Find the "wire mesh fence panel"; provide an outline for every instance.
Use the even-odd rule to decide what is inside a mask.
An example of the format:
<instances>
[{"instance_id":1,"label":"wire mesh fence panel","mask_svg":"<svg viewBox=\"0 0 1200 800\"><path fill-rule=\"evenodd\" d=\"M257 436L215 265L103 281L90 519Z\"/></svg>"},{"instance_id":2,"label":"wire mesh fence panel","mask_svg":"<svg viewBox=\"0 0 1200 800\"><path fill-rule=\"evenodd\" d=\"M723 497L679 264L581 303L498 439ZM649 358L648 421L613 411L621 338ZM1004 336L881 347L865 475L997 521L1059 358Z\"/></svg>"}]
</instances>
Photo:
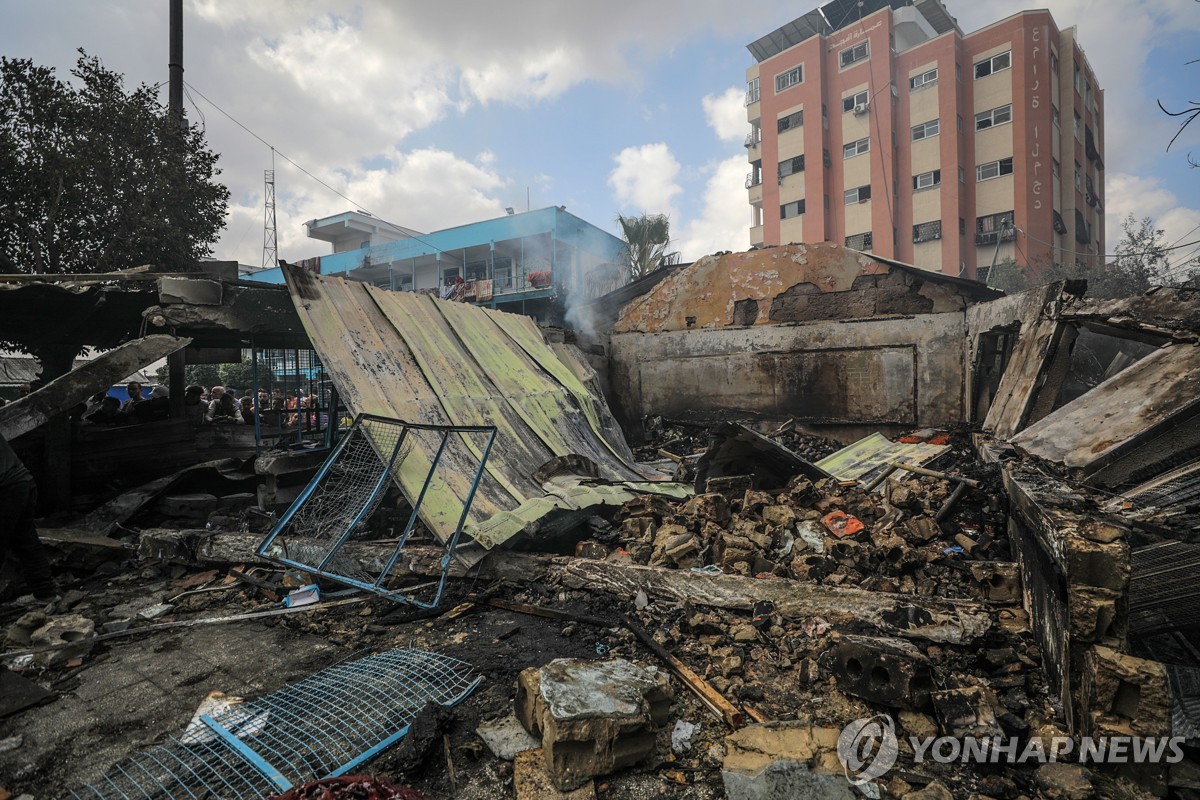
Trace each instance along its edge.
<instances>
[{"instance_id":1,"label":"wire mesh fence panel","mask_svg":"<svg viewBox=\"0 0 1200 800\"><path fill-rule=\"evenodd\" d=\"M181 737L132 755L110 769L101 779L72 791L69 796L80 800L120 798L265 798L313 780L343 775L405 736L421 711L430 703L450 707L465 699L481 681L466 662L431 652L408 649L395 649L333 666L285 688L211 716L201 716L202 726L195 726Z\"/></svg>"},{"instance_id":2,"label":"wire mesh fence panel","mask_svg":"<svg viewBox=\"0 0 1200 800\"><path fill-rule=\"evenodd\" d=\"M301 494L271 530L257 551L260 556L396 600L428 608L439 603L450 564L495 437L495 427L419 425L372 415L360 415ZM439 502L432 513L455 516L441 520L455 526L453 535L443 541L444 551L431 602L418 601L404 586L393 586L391 571L417 525L427 491L438 497L454 496L444 487L451 476L470 487L458 509ZM381 563L364 564L345 555L342 547L350 540L369 537L368 523L393 483L407 495L410 507L404 528L387 533L396 543L390 556ZM449 464L470 466L474 473L449 475Z\"/></svg>"}]
</instances>

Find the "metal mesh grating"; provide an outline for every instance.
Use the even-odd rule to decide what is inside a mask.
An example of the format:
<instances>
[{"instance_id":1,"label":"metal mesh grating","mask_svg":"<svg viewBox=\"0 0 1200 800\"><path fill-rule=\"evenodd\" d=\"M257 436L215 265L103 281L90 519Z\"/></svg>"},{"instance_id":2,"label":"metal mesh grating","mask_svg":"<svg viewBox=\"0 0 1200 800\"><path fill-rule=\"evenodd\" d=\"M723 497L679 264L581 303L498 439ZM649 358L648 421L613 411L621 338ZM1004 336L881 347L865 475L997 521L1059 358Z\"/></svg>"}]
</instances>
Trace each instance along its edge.
<instances>
[{"instance_id":1,"label":"metal mesh grating","mask_svg":"<svg viewBox=\"0 0 1200 800\"><path fill-rule=\"evenodd\" d=\"M388 418L364 414L357 417L354 424L298 498L276 524L256 551L260 556L399 601L430 609L439 604L452 558L484 470L496 433L495 427L443 426L414 424ZM445 542L440 575L430 602L419 601L404 588L388 587L389 576L414 528L428 487L444 482L443 456L466 436L477 436L486 441L473 465L474 473L469 493L465 496L454 534ZM388 480L396 480L419 437L429 437L438 444L419 491L406 491L412 507L406 526L399 535L389 560L374 572L339 553L345 543L361 532L381 501Z\"/></svg>"},{"instance_id":2,"label":"metal mesh grating","mask_svg":"<svg viewBox=\"0 0 1200 800\"><path fill-rule=\"evenodd\" d=\"M265 798L313 780L345 774L406 735L417 715L429 702L452 707L467 697L480 682L466 662L425 651L398 649L334 666L295 684L212 717L201 717L205 727L134 755L116 765L98 781L70 793L75 798Z\"/></svg>"}]
</instances>

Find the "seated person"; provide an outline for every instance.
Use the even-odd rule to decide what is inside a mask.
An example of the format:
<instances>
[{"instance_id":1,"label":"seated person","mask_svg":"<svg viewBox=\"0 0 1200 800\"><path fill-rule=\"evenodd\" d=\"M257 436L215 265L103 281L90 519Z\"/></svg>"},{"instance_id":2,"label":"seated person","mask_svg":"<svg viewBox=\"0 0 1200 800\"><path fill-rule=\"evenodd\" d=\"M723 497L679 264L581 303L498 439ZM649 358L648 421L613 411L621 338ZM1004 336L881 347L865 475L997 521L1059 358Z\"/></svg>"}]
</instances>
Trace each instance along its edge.
<instances>
[{"instance_id":1,"label":"seated person","mask_svg":"<svg viewBox=\"0 0 1200 800\"><path fill-rule=\"evenodd\" d=\"M202 398L204 391L201 386L193 384L186 387L184 394L183 407L183 416L194 425L199 425L204 422L208 412L208 404Z\"/></svg>"},{"instance_id":2,"label":"seated person","mask_svg":"<svg viewBox=\"0 0 1200 800\"><path fill-rule=\"evenodd\" d=\"M105 396L98 410L84 417L84 421L90 424L97 425L110 426L127 424L129 420L128 414L121 410L121 402L112 396Z\"/></svg>"},{"instance_id":3,"label":"seated person","mask_svg":"<svg viewBox=\"0 0 1200 800\"><path fill-rule=\"evenodd\" d=\"M121 411L128 413L132 410L134 406L143 401L142 394L142 385L138 382L134 381L127 384L128 398L121 407Z\"/></svg>"},{"instance_id":4,"label":"seated person","mask_svg":"<svg viewBox=\"0 0 1200 800\"><path fill-rule=\"evenodd\" d=\"M220 424L243 424L244 421L241 414L240 407L231 394L226 392L223 386L213 386L211 393L213 398L210 402L206 420L211 423Z\"/></svg>"},{"instance_id":5,"label":"seated person","mask_svg":"<svg viewBox=\"0 0 1200 800\"><path fill-rule=\"evenodd\" d=\"M104 399L107 395L106 391L103 390L96 393L89 398L86 403L86 408L84 414L85 417L90 414L100 409Z\"/></svg>"}]
</instances>

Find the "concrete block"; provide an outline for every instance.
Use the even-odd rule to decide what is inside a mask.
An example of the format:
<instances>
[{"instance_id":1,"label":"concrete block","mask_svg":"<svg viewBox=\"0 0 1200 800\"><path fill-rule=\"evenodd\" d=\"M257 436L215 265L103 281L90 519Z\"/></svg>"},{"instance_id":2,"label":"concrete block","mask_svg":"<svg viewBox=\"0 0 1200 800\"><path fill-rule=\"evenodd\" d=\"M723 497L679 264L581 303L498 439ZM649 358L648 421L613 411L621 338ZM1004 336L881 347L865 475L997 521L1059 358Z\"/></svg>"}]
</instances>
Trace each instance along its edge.
<instances>
[{"instance_id":1,"label":"concrete block","mask_svg":"<svg viewBox=\"0 0 1200 800\"><path fill-rule=\"evenodd\" d=\"M1161 663L1124 654L1103 646L1092 646L1085 654L1080 707L1084 734L1095 737L1120 735L1150 737L1171 736L1171 714L1173 699L1165 669Z\"/></svg>"},{"instance_id":2,"label":"concrete block","mask_svg":"<svg viewBox=\"0 0 1200 800\"><path fill-rule=\"evenodd\" d=\"M995 716L994 707L999 704L980 687L966 687L932 692L930 696L943 734L961 738L971 736L982 738L1003 736L1004 734Z\"/></svg>"},{"instance_id":3,"label":"concrete block","mask_svg":"<svg viewBox=\"0 0 1200 800\"><path fill-rule=\"evenodd\" d=\"M837 800L848 800L859 797L854 787L847 781L837 755L838 729L813 727L800 722L774 722L760 725L748 725L725 738L726 753L722 764L722 776L726 797L732 800L770 800L774 798L804 799L833 798Z\"/></svg>"},{"instance_id":4,"label":"concrete block","mask_svg":"<svg viewBox=\"0 0 1200 800\"><path fill-rule=\"evenodd\" d=\"M196 278L164 277L159 279L159 302L163 304L222 305L222 286L220 282L212 280Z\"/></svg>"},{"instance_id":5,"label":"concrete block","mask_svg":"<svg viewBox=\"0 0 1200 800\"><path fill-rule=\"evenodd\" d=\"M635 764L653 753L657 733L669 719L671 695L667 676L652 668L641 668L623 659L593 661L558 659L540 668L528 668L519 674L515 704L517 717L530 733L541 738L545 766L558 789L565 791L577 788L592 778Z\"/></svg>"},{"instance_id":6,"label":"concrete block","mask_svg":"<svg viewBox=\"0 0 1200 800\"><path fill-rule=\"evenodd\" d=\"M836 677L839 690L879 704L908 709L917 709L927 706L933 688L932 669L928 658L910 643L899 639L843 635L829 655L829 668Z\"/></svg>"},{"instance_id":7,"label":"concrete block","mask_svg":"<svg viewBox=\"0 0 1200 800\"><path fill-rule=\"evenodd\" d=\"M687 516L695 516L711 520L721 525L727 524L731 516L728 500L723 494L713 492L693 496L681 507L681 513Z\"/></svg>"},{"instance_id":8,"label":"concrete block","mask_svg":"<svg viewBox=\"0 0 1200 800\"><path fill-rule=\"evenodd\" d=\"M982 562L970 565L970 572L982 597L990 602L1007 603L1021 602L1022 597L1019 570L1019 566L1014 562Z\"/></svg>"},{"instance_id":9,"label":"concrete block","mask_svg":"<svg viewBox=\"0 0 1200 800\"><path fill-rule=\"evenodd\" d=\"M53 618L32 633L30 639L34 647L61 645L57 649L37 653L34 657L36 661L44 666L51 666L88 654L94 645L95 625L93 621L79 614L69 614Z\"/></svg>"},{"instance_id":10,"label":"concrete block","mask_svg":"<svg viewBox=\"0 0 1200 800\"><path fill-rule=\"evenodd\" d=\"M157 510L167 516L172 517L199 520L205 520L217 509L219 501L215 495L204 493L193 493L189 494L167 495L157 502Z\"/></svg>"}]
</instances>

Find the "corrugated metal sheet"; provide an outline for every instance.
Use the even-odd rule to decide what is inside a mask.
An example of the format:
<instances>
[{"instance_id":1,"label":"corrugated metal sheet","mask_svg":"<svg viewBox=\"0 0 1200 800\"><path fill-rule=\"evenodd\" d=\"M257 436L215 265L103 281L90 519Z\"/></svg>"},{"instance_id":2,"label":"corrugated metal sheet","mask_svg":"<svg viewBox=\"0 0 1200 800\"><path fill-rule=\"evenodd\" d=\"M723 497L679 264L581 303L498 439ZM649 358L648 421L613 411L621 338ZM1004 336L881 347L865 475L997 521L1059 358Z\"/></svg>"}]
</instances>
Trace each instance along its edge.
<instances>
[{"instance_id":1,"label":"corrugated metal sheet","mask_svg":"<svg viewBox=\"0 0 1200 800\"><path fill-rule=\"evenodd\" d=\"M909 444L891 441L879 433L875 433L817 462L816 466L832 474L841 480L867 481L891 462L902 462L921 466L927 464L949 450L949 446L918 443ZM908 472L900 470L894 474L902 479Z\"/></svg>"},{"instance_id":2,"label":"corrugated metal sheet","mask_svg":"<svg viewBox=\"0 0 1200 800\"><path fill-rule=\"evenodd\" d=\"M649 478L638 468L604 399L590 392L573 367L563 363L545 342L532 319L408 292L389 292L365 284L288 269L284 273L302 322L344 401L354 413L376 414L416 423L465 426L495 425L497 437L464 531L488 548L500 543L551 511L595 503L595 486L606 483L637 484ZM421 506L421 520L441 539L453 534L484 440L461 433L442 458L441 481L430 485ZM587 490L576 502L560 488L540 483L534 474L550 460L577 454L596 466ZM410 500L419 491L435 452L433 439L420 438L396 480Z\"/></svg>"}]
</instances>

